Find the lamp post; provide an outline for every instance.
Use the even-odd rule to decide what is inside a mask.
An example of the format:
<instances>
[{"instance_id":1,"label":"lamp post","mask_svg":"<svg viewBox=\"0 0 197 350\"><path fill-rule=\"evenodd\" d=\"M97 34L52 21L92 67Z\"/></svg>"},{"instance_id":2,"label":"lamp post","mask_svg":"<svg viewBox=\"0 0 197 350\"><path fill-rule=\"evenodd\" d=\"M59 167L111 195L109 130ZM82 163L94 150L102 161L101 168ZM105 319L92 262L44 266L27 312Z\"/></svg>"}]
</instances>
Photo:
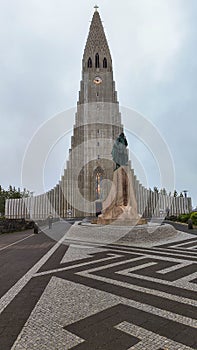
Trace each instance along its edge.
<instances>
[{"instance_id":1,"label":"lamp post","mask_svg":"<svg viewBox=\"0 0 197 350\"><path fill-rule=\"evenodd\" d=\"M184 195L185 199L185 208L186 214L188 209L187 204L187 196L188 190L183 190Z\"/></svg>"},{"instance_id":2,"label":"lamp post","mask_svg":"<svg viewBox=\"0 0 197 350\"><path fill-rule=\"evenodd\" d=\"M31 220L32 218L32 211L33 201L33 197L34 191L31 191L30 194L30 199L29 214Z\"/></svg>"}]
</instances>

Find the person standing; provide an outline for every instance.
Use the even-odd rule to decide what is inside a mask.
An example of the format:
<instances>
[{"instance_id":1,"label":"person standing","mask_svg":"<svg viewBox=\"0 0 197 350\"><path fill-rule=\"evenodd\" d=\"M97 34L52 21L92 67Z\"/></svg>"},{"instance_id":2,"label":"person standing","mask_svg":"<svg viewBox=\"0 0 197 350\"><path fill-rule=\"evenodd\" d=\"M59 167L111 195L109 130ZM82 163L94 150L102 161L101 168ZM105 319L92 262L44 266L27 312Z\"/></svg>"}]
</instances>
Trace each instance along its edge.
<instances>
[{"instance_id":1,"label":"person standing","mask_svg":"<svg viewBox=\"0 0 197 350\"><path fill-rule=\"evenodd\" d=\"M50 213L48 217L48 221L49 229L53 228L52 227L53 217L51 213Z\"/></svg>"}]
</instances>

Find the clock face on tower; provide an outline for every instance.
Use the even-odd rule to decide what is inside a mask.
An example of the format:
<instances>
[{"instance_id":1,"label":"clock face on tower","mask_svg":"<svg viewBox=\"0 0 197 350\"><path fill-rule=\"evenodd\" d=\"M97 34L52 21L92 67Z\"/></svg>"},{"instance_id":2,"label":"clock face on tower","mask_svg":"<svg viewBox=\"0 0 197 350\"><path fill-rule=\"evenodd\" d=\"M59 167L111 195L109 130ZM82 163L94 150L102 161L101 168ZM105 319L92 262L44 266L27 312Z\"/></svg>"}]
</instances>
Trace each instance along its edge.
<instances>
[{"instance_id":1,"label":"clock face on tower","mask_svg":"<svg viewBox=\"0 0 197 350\"><path fill-rule=\"evenodd\" d=\"M97 76L97 78L96 76L93 82L97 85L102 83L102 79L101 78Z\"/></svg>"}]
</instances>

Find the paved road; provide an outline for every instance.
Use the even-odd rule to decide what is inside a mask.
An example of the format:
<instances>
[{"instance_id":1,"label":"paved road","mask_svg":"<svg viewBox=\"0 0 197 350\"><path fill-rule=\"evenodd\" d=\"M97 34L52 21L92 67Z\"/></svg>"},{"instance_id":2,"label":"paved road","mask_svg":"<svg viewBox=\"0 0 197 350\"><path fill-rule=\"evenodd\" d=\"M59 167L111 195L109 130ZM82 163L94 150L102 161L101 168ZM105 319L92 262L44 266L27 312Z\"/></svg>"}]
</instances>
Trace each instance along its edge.
<instances>
[{"instance_id":1,"label":"paved road","mask_svg":"<svg viewBox=\"0 0 197 350\"><path fill-rule=\"evenodd\" d=\"M192 234L197 235L197 228L189 229L188 230L188 226L187 224L183 224L175 222L169 221L166 220L165 222L170 224L178 230Z\"/></svg>"},{"instance_id":2,"label":"paved road","mask_svg":"<svg viewBox=\"0 0 197 350\"><path fill-rule=\"evenodd\" d=\"M4 295L33 265L54 245L54 241L42 234L40 235L34 235L32 230L28 230L30 231L9 234L0 236L0 297Z\"/></svg>"},{"instance_id":3,"label":"paved road","mask_svg":"<svg viewBox=\"0 0 197 350\"><path fill-rule=\"evenodd\" d=\"M139 245L125 245L121 238L125 230L119 228L93 229L89 227L70 226L63 223L57 223L51 231L47 230L43 233L34 236L32 231L21 233L0 236L0 350L25 350L63 350L74 349L78 350L111 349L160 350L164 349L175 350L197 349L196 317L197 281L197 237L184 233L161 240L161 244Z\"/></svg>"}]
</instances>

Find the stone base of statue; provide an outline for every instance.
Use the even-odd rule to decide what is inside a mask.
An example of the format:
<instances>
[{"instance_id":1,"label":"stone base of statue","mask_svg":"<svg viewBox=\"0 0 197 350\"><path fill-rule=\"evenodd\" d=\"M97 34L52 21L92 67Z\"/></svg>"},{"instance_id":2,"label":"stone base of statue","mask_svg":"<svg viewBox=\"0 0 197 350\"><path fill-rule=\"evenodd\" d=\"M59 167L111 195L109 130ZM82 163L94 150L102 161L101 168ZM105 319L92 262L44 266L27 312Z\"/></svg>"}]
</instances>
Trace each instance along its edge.
<instances>
[{"instance_id":1,"label":"stone base of statue","mask_svg":"<svg viewBox=\"0 0 197 350\"><path fill-rule=\"evenodd\" d=\"M122 166L114 171L112 187L108 196L103 203L103 207L102 214L98 216L97 224L110 224L132 226L145 224L147 223L146 219L141 218L137 211L137 204L133 184L133 180L131 172L128 166Z\"/></svg>"}]
</instances>

